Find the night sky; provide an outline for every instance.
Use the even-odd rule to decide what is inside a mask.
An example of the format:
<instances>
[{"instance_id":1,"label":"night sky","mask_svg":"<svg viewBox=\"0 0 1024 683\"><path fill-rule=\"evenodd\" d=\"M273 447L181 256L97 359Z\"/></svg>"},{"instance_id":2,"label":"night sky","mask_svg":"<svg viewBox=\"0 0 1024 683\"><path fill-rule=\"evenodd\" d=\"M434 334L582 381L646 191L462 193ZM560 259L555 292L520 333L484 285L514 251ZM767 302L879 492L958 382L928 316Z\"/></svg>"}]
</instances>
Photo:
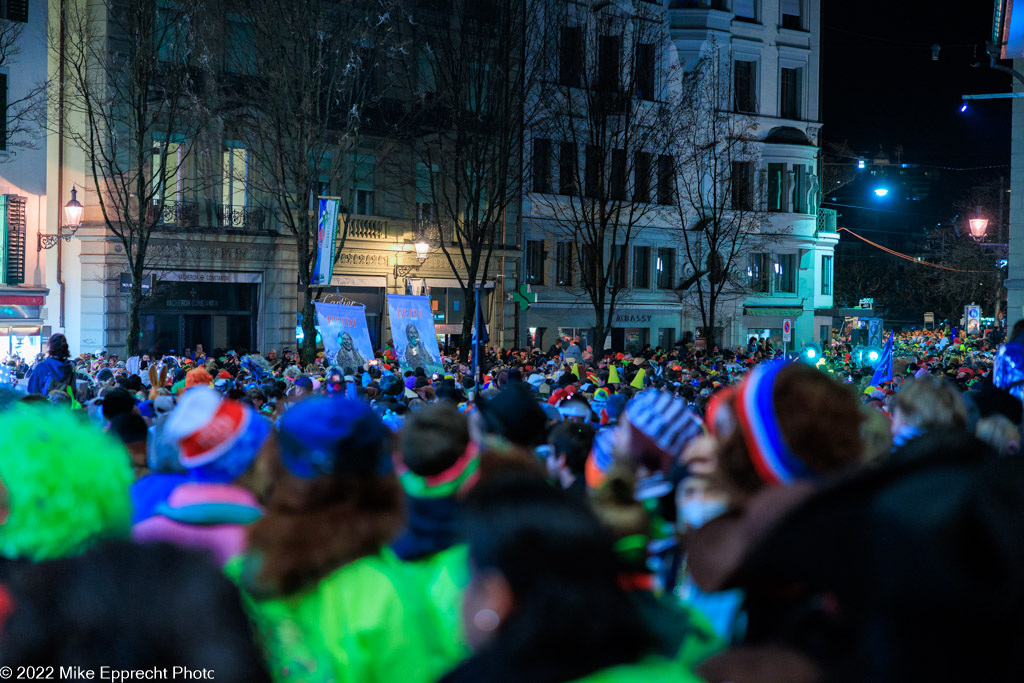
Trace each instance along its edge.
<instances>
[{"instance_id":1,"label":"night sky","mask_svg":"<svg viewBox=\"0 0 1024 683\"><path fill-rule=\"evenodd\" d=\"M874 154L881 143L891 154L896 145L904 146L903 162L957 167L1009 164L1010 100L972 102L964 115L959 112L961 94L1007 92L1010 88L1010 76L990 69L984 45L991 31L992 3L985 0L956 1L944 0L868 0L862 1L822 0L822 102L823 138L846 143L859 152ZM932 61L931 46L935 42L942 46L938 61ZM971 62L982 61L983 67L971 68Z\"/></svg>"}]
</instances>

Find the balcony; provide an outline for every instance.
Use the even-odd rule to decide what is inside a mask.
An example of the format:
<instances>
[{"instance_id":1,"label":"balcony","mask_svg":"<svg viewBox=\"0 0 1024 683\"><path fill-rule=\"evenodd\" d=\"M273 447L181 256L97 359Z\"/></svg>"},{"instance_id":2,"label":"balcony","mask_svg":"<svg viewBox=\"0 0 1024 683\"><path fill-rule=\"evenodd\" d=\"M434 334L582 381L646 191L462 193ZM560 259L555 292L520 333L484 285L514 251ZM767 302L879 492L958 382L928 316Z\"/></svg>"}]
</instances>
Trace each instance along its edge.
<instances>
[{"instance_id":1,"label":"balcony","mask_svg":"<svg viewBox=\"0 0 1024 683\"><path fill-rule=\"evenodd\" d=\"M253 232L265 230L266 213L262 207L238 207L227 205L216 205L215 209L218 227L228 232Z\"/></svg>"},{"instance_id":2,"label":"balcony","mask_svg":"<svg viewBox=\"0 0 1024 683\"><path fill-rule=\"evenodd\" d=\"M165 202L161 211L158 206L150 206L151 215L158 213L156 225L186 229L195 229L199 224L199 208L197 202L185 201L178 202Z\"/></svg>"},{"instance_id":3,"label":"balcony","mask_svg":"<svg viewBox=\"0 0 1024 683\"><path fill-rule=\"evenodd\" d=\"M389 238L389 220L374 217L354 216L348 217L347 234L347 238L355 239L374 240L384 240Z\"/></svg>"},{"instance_id":4,"label":"balcony","mask_svg":"<svg viewBox=\"0 0 1024 683\"><path fill-rule=\"evenodd\" d=\"M831 209L819 208L817 215L817 232L820 233L826 232L833 233L837 232L837 212Z\"/></svg>"}]
</instances>

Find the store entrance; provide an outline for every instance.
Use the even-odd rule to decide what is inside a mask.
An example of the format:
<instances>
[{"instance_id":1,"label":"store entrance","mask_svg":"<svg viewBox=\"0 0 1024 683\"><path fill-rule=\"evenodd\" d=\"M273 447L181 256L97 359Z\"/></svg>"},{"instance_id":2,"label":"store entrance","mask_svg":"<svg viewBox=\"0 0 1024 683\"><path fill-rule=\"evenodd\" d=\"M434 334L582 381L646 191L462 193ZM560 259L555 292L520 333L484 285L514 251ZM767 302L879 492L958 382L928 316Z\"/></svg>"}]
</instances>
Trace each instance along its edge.
<instances>
[{"instance_id":1,"label":"store entrance","mask_svg":"<svg viewBox=\"0 0 1024 683\"><path fill-rule=\"evenodd\" d=\"M140 349L147 352L180 353L201 343L208 354L233 350L241 354L255 350L258 297L258 284L242 283L197 284L193 283L164 282L157 285L155 293L146 301L140 318L141 326Z\"/></svg>"}]
</instances>

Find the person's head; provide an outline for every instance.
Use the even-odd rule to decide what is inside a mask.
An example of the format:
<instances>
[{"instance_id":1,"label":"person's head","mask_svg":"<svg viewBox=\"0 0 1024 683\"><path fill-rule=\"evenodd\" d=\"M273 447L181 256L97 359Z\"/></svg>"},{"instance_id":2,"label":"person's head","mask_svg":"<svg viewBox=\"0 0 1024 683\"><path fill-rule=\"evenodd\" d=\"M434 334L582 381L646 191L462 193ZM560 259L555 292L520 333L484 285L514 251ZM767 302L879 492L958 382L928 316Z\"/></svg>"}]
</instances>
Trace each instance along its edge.
<instances>
[{"instance_id":1,"label":"person's head","mask_svg":"<svg viewBox=\"0 0 1024 683\"><path fill-rule=\"evenodd\" d=\"M505 439L518 446L531 450L544 442L547 417L534 398L534 394L521 383L517 383L503 390L494 397L488 400L478 399L478 409L471 414L482 432Z\"/></svg>"},{"instance_id":2,"label":"person's head","mask_svg":"<svg viewBox=\"0 0 1024 683\"><path fill-rule=\"evenodd\" d=\"M398 437L403 462L408 471L401 476L403 486L409 495L415 497L436 497L440 495L448 496L463 493L476 481L479 452L476 444L471 441L468 420L450 401L426 405L407 416Z\"/></svg>"},{"instance_id":3,"label":"person's head","mask_svg":"<svg viewBox=\"0 0 1024 683\"><path fill-rule=\"evenodd\" d=\"M38 404L13 407L0 415L0 431L9 437L0 441L0 556L10 559L47 560L78 554L102 538L128 536L131 515L129 490L133 477L125 449L112 438L69 412Z\"/></svg>"},{"instance_id":4,"label":"person's head","mask_svg":"<svg viewBox=\"0 0 1024 683\"><path fill-rule=\"evenodd\" d=\"M894 434L907 427L922 431L947 428L954 429L965 429L967 424L967 409L962 397L954 384L941 377L927 375L905 382L892 402L893 416L892 430Z\"/></svg>"},{"instance_id":5,"label":"person's head","mask_svg":"<svg viewBox=\"0 0 1024 683\"><path fill-rule=\"evenodd\" d=\"M103 419L108 422L120 415L136 412L136 402L133 396L127 391L123 389L118 388L106 391L103 395Z\"/></svg>"},{"instance_id":6,"label":"person's head","mask_svg":"<svg viewBox=\"0 0 1024 683\"><path fill-rule=\"evenodd\" d=\"M144 419L137 413L124 413L111 420L108 432L119 439L128 451L133 465L137 467L147 467L147 450L148 428Z\"/></svg>"},{"instance_id":7,"label":"person's head","mask_svg":"<svg viewBox=\"0 0 1024 683\"><path fill-rule=\"evenodd\" d=\"M837 471L859 462L863 453L860 431L861 416L859 401L852 391L818 370L802 363L771 362L757 366L735 390L718 391L708 409L707 422L715 440L714 481L734 496L749 495L767 485L783 485Z\"/></svg>"},{"instance_id":8,"label":"person's head","mask_svg":"<svg viewBox=\"0 0 1024 683\"><path fill-rule=\"evenodd\" d=\"M276 442L273 437L273 425L250 407L236 401L224 398L217 390L207 387L196 387L184 393L164 425L163 436L178 444L180 463L194 480L212 483L242 483L259 495L266 484L256 476L254 465L261 454L275 451Z\"/></svg>"},{"instance_id":9,"label":"person's head","mask_svg":"<svg viewBox=\"0 0 1024 683\"><path fill-rule=\"evenodd\" d=\"M14 609L4 623L4 636L0 643L0 658L6 665L17 667L51 663L71 663L94 671L106 666L121 670L146 670L185 667L192 671L211 670L218 679L261 682L270 680L235 586L201 556L166 545L140 545L123 541L106 543L78 557L43 563L33 568L30 578L9 586Z\"/></svg>"},{"instance_id":10,"label":"person's head","mask_svg":"<svg viewBox=\"0 0 1024 683\"><path fill-rule=\"evenodd\" d=\"M1021 429L1004 415L995 414L979 420L975 430L976 437L990 446L1000 455L1018 455L1021 450Z\"/></svg>"},{"instance_id":11,"label":"person's head","mask_svg":"<svg viewBox=\"0 0 1024 683\"><path fill-rule=\"evenodd\" d=\"M419 332L415 325L410 323L406 325L406 330L407 342L409 346L416 346L419 342Z\"/></svg>"},{"instance_id":12,"label":"person's head","mask_svg":"<svg viewBox=\"0 0 1024 683\"><path fill-rule=\"evenodd\" d=\"M282 415L279 431L280 450L260 458L261 477L272 482L265 498L266 514L250 527L250 545L254 564L246 586L258 593L285 594L294 592L350 562L377 552L397 534L404 522L402 511L403 496L394 471L392 457L393 435L368 405L343 399L314 397L297 403Z\"/></svg>"},{"instance_id":13,"label":"person's head","mask_svg":"<svg viewBox=\"0 0 1024 683\"><path fill-rule=\"evenodd\" d=\"M549 475L559 480L564 487L573 482L578 477L583 476L587 459L593 445L595 431L589 424L574 422L561 422L554 427L548 437L548 442L553 448L547 464Z\"/></svg>"},{"instance_id":14,"label":"person's head","mask_svg":"<svg viewBox=\"0 0 1024 683\"><path fill-rule=\"evenodd\" d=\"M70 357L70 352L68 342L65 336L59 332L50 336L48 343L48 353L49 357L54 358L58 360L65 361Z\"/></svg>"},{"instance_id":15,"label":"person's head","mask_svg":"<svg viewBox=\"0 0 1024 683\"><path fill-rule=\"evenodd\" d=\"M501 476L482 483L470 494L464 521L469 547L471 579L463 595L462 620L468 642L482 660L519 662L525 660L545 666L554 681L574 679L615 664L636 661L648 650L651 642L646 626L618 584L619 562L613 550L611 536L587 505L550 486L542 478L521 473Z\"/></svg>"}]
</instances>

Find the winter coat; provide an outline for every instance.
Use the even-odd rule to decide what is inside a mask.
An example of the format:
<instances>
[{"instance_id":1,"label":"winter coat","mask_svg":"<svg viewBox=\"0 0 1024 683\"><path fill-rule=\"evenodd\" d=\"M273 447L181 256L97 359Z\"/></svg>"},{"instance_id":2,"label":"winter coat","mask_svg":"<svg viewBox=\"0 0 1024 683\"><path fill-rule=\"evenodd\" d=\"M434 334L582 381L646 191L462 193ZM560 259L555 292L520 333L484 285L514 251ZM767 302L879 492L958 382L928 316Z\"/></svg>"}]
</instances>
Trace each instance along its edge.
<instances>
[{"instance_id":1,"label":"winter coat","mask_svg":"<svg viewBox=\"0 0 1024 683\"><path fill-rule=\"evenodd\" d=\"M71 382L74 376L73 369L69 363L52 357L48 357L34 368L28 381L28 393L45 395L50 389L60 389Z\"/></svg>"},{"instance_id":2,"label":"winter coat","mask_svg":"<svg viewBox=\"0 0 1024 683\"><path fill-rule=\"evenodd\" d=\"M430 608L420 584L390 550L384 549L380 553L349 562L301 592L258 599L243 588L251 582L247 578L258 569L258 558L250 555L234 558L226 567L227 574L243 586L242 597L253 619L273 676L278 681L357 683L425 683L434 681L454 664L443 646L444 634L438 633L437 618Z\"/></svg>"}]
</instances>

